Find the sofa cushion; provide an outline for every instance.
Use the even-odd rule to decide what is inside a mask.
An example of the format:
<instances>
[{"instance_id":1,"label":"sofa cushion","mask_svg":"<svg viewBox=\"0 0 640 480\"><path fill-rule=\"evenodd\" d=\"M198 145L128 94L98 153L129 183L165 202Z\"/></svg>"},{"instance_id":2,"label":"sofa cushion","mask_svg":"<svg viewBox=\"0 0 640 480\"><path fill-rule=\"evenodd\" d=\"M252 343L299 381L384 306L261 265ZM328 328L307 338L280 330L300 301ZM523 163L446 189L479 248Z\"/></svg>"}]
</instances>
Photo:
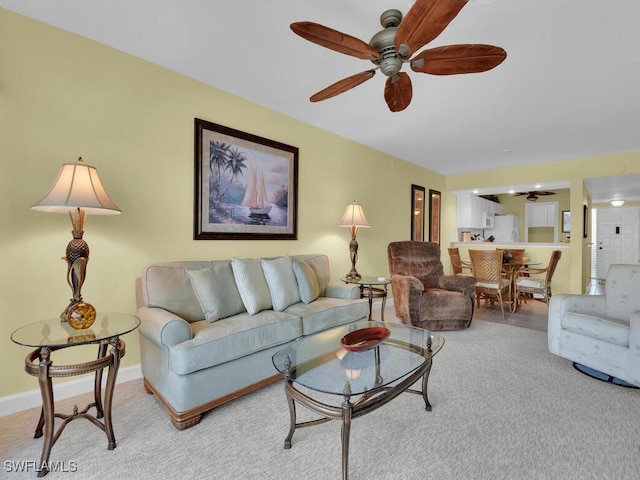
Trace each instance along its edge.
<instances>
[{"instance_id":1,"label":"sofa cushion","mask_svg":"<svg viewBox=\"0 0 640 480\"><path fill-rule=\"evenodd\" d=\"M297 282L301 301L306 304L310 303L319 297L320 293L320 288L315 274L313 270L306 262L300 261L293 261L293 269Z\"/></svg>"},{"instance_id":2,"label":"sofa cushion","mask_svg":"<svg viewBox=\"0 0 640 480\"><path fill-rule=\"evenodd\" d=\"M204 269L187 271L193 287L204 313L206 321L213 322L245 311L244 305L237 288L234 278L233 272L230 264L224 263L210 266Z\"/></svg>"},{"instance_id":3,"label":"sofa cushion","mask_svg":"<svg viewBox=\"0 0 640 480\"><path fill-rule=\"evenodd\" d=\"M272 310L265 310L253 315L244 313L211 323L204 321L191 323L194 337L169 349L169 362L170 368L175 374L184 375L237 359L268 348L286 343L300 336L302 332L300 317L282 312L276 312Z\"/></svg>"},{"instance_id":4,"label":"sofa cushion","mask_svg":"<svg viewBox=\"0 0 640 480\"><path fill-rule=\"evenodd\" d=\"M286 256L271 260L261 259L263 272L270 292L273 309L276 311L282 311L289 306L300 301L300 296L291 258Z\"/></svg>"},{"instance_id":5,"label":"sofa cushion","mask_svg":"<svg viewBox=\"0 0 640 480\"><path fill-rule=\"evenodd\" d=\"M320 295L323 295L325 290L329 283L330 279L330 274L329 261L327 256L323 255L318 255L305 259L305 261L312 269L317 279L320 291Z\"/></svg>"},{"instance_id":6,"label":"sofa cushion","mask_svg":"<svg viewBox=\"0 0 640 480\"><path fill-rule=\"evenodd\" d=\"M629 345L629 322L627 321L610 318L593 316L575 312L567 312L562 319L562 329L568 330L588 337L595 338L618 345L628 347Z\"/></svg>"},{"instance_id":7,"label":"sofa cushion","mask_svg":"<svg viewBox=\"0 0 640 480\"><path fill-rule=\"evenodd\" d=\"M271 309L272 303L270 291L263 272L261 260L252 258L244 259L232 258L232 267L236 284L244 305L248 313L252 315L257 313L262 310Z\"/></svg>"},{"instance_id":8,"label":"sofa cushion","mask_svg":"<svg viewBox=\"0 0 640 480\"><path fill-rule=\"evenodd\" d=\"M285 312L302 317L302 331L303 335L309 335L332 327L367 318L368 314L368 301L365 299L358 300L342 299L326 297L321 296L309 304L305 304L301 302L288 307Z\"/></svg>"}]
</instances>

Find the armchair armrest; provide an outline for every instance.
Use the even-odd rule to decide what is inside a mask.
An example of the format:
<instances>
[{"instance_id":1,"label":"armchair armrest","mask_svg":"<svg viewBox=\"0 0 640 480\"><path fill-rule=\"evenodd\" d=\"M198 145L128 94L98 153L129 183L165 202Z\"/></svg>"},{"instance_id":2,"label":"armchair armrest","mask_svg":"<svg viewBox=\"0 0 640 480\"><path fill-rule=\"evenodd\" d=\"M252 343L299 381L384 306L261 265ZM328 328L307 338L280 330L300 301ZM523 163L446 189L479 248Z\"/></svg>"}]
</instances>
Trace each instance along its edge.
<instances>
[{"instance_id":1,"label":"armchair armrest","mask_svg":"<svg viewBox=\"0 0 640 480\"><path fill-rule=\"evenodd\" d=\"M551 297L550 299L548 315L548 347L550 352L560 356L560 337L562 326L562 320L567 312L577 312L594 316L601 316L606 317L605 302L605 295L600 295L559 294Z\"/></svg>"},{"instance_id":2,"label":"armchair armrest","mask_svg":"<svg viewBox=\"0 0 640 480\"><path fill-rule=\"evenodd\" d=\"M474 277L455 275L442 275L439 279L439 285L442 289L459 292L472 297L472 299L475 295L475 289L476 281Z\"/></svg>"},{"instance_id":3,"label":"armchair armrest","mask_svg":"<svg viewBox=\"0 0 640 480\"><path fill-rule=\"evenodd\" d=\"M630 319L629 344L630 351L629 352L629 364L627 370L630 376L630 381L636 385L640 385L640 311L637 311L632 314Z\"/></svg>"},{"instance_id":4,"label":"armchair armrest","mask_svg":"<svg viewBox=\"0 0 640 480\"><path fill-rule=\"evenodd\" d=\"M360 289L358 285L352 284L347 284L335 282L330 282L325 289L324 296L327 297L343 299L360 299Z\"/></svg>"},{"instance_id":5,"label":"armchair armrest","mask_svg":"<svg viewBox=\"0 0 640 480\"><path fill-rule=\"evenodd\" d=\"M140 307L137 311L137 315L141 319L141 323L139 327L139 333L158 345L162 347L171 347L183 342L192 338L193 334L191 329L189 323L180 317L162 308Z\"/></svg>"},{"instance_id":6,"label":"armchair armrest","mask_svg":"<svg viewBox=\"0 0 640 480\"><path fill-rule=\"evenodd\" d=\"M403 323L411 325L411 317L419 318L419 311L420 299L424 291L424 285L419 279L413 276L396 274L391 277L392 283L392 290L395 308L397 317L400 318Z\"/></svg>"}]
</instances>

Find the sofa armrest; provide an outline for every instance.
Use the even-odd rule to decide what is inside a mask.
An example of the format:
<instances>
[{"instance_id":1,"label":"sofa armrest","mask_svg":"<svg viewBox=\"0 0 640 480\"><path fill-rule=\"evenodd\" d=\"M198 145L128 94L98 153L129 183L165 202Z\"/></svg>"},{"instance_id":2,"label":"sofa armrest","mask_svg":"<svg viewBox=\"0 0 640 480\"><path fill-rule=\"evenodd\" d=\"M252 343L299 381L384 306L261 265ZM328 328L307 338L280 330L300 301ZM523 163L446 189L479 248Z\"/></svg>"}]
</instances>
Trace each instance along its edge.
<instances>
[{"instance_id":1,"label":"sofa armrest","mask_svg":"<svg viewBox=\"0 0 640 480\"><path fill-rule=\"evenodd\" d=\"M473 298L475 295L475 289L476 281L474 277L457 275L442 275L439 279L439 287L445 290L460 292Z\"/></svg>"},{"instance_id":2,"label":"sofa armrest","mask_svg":"<svg viewBox=\"0 0 640 480\"><path fill-rule=\"evenodd\" d=\"M560 338L562 326L562 320L567 312L576 312L596 316L606 317L605 302L605 295L599 295L558 294L560 295L553 295L550 300L548 314L548 326L547 330L548 336L548 347L550 352L560 356Z\"/></svg>"},{"instance_id":3,"label":"sofa armrest","mask_svg":"<svg viewBox=\"0 0 640 480\"><path fill-rule=\"evenodd\" d=\"M352 284L347 284L335 282L330 282L325 289L324 296L327 297L345 299L360 299L360 289L358 285Z\"/></svg>"},{"instance_id":4,"label":"sofa armrest","mask_svg":"<svg viewBox=\"0 0 640 480\"><path fill-rule=\"evenodd\" d=\"M193 336L189 323L180 317L166 310L160 308L146 307L141 307L137 309L137 314L141 321L138 332L161 347L170 347L191 339Z\"/></svg>"}]
</instances>

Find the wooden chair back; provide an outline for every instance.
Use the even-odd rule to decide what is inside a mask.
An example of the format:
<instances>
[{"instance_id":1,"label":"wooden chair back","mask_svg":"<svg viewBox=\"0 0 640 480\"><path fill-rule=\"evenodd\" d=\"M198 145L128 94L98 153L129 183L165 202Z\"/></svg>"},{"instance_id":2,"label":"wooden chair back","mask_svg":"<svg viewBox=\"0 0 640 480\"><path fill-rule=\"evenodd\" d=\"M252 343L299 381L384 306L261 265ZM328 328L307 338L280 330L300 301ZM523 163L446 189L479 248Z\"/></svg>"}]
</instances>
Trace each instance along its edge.
<instances>
[{"instance_id":1,"label":"wooden chair back","mask_svg":"<svg viewBox=\"0 0 640 480\"><path fill-rule=\"evenodd\" d=\"M497 250L469 250L469 254L471 262L473 274L478 283L493 284L500 285L502 274L503 251L499 249Z\"/></svg>"},{"instance_id":2,"label":"wooden chair back","mask_svg":"<svg viewBox=\"0 0 640 480\"><path fill-rule=\"evenodd\" d=\"M503 250L504 254L504 257L510 261L517 263L523 262L524 259L525 249L502 249L498 248L495 250Z\"/></svg>"},{"instance_id":3,"label":"wooden chair back","mask_svg":"<svg viewBox=\"0 0 640 480\"><path fill-rule=\"evenodd\" d=\"M452 266L452 270L454 275L461 275L465 273L463 269L471 270L470 265L466 262L462 262L460 255L459 250L456 246L455 248L448 248L448 251L450 258Z\"/></svg>"}]
</instances>

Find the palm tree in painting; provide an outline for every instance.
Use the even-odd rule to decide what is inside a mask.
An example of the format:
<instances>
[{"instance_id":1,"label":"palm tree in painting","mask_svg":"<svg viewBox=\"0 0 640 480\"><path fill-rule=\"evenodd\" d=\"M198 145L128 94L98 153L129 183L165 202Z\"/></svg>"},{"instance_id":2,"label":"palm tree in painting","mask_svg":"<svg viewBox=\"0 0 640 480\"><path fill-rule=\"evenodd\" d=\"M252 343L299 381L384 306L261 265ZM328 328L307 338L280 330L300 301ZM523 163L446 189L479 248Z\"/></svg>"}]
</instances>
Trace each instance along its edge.
<instances>
[{"instance_id":1,"label":"palm tree in painting","mask_svg":"<svg viewBox=\"0 0 640 480\"><path fill-rule=\"evenodd\" d=\"M209 186L210 192L209 197L211 221L215 221L218 213L224 215L224 209L222 205L225 201L226 194L234 183L238 176L242 175L243 170L247 168L245 154L238 148L223 142L218 142L211 139L210 144L209 161L210 175Z\"/></svg>"},{"instance_id":2,"label":"palm tree in painting","mask_svg":"<svg viewBox=\"0 0 640 480\"><path fill-rule=\"evenodd\" d=\"M223 142L219 142L211 140L210 142L209 165L210 168L209 191L210 200L215 206L221 202L220 195L220 184L222 173L225 169L227 164L227 160L231 146Z\"/></svg>"},{"instance_id":3,"label":"palm tree in painting","mask_svg":"<svg viewBox=\"0 0 640 480\"><path fill-rule=\"evenodd\" d=\"M236 147L232 147L229 151L227 157L227 161L225 170L232 175L223 193L221 194L223 200L227 192L238 176L242 174L243 169L247 168L247 165L245 163L247 160L243 152Z\"/></svg>"}]
</instances>

